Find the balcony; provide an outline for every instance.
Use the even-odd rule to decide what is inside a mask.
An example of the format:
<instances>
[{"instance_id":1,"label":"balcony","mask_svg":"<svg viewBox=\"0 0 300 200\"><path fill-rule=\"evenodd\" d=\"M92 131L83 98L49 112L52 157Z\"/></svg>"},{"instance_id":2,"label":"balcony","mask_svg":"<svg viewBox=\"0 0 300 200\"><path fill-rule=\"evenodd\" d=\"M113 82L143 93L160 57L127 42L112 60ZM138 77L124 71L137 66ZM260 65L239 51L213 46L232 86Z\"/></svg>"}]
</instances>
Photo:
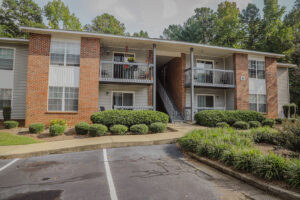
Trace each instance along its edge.
<instances>
[{"instance_id":1,"label":"balcony","mask_svg":"<svg viewBox=\"0 0 300 200\"><path fill-rule=\"evenodd\" d=\"M140 63L120 62L110 61L101 61L100 64L100 82L115 83L124 83L145 84L153 84L153 66L152 64Z\"/></svg>"},{"instance_id":2,"label":"balcony","mask_svg":"<svg viewBox=\"0 0 300 200\"><path fill-rule=\"evenodd\" d=\"M214 87L227 88L233 88L235 87L234 78L234 71L232 70L227 70L211 69L207 69L197 68L195 69L194 70L194 86ZM190 86L191 84L191 69L186 69L185 72L185 86Z\"/></svg>"}]
</instances>

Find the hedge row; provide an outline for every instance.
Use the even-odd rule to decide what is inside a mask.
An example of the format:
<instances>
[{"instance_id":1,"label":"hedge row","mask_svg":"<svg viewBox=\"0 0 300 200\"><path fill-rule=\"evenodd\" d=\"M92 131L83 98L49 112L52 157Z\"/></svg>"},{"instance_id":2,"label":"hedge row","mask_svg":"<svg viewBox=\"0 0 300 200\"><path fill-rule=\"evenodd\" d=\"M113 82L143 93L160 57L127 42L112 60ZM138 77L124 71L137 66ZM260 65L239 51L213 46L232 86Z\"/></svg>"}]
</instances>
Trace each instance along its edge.
<instances>
[{"instance_id":1,"label":"hedge row","mask_svg":"<svg viewBox=\"0 0 300 200\"><path fill-rule=\"evenodd\" d=\"M94 113L90 118L93 123L99 124L103 124L109 127L117 124L124 125L128 127L129 127L136 124L144 124L149 125L156 122L168 123L170 117L166 114L158 111L153 111L149 110L145 111L139 110L135 111L131 110L106 110L108 111L98 112Z\"/></svg>"},{"instance_id":2,"label":"hedge row","mask_svg":"<svg viewBox=\"0 0 300 200\"><path fill-rule=\"evenodd\" d=\"M248 111L234 110L230 111L220 110L204 110L206 111L201 111L197 113L196 112L195 119L197 124L205 126L214 127L220 122L225 122L230 125L232 126L235 122L240 121L248 122L251 121L257 121L262 122L265 118L261 113L254 111Z\"/></svg>"}]
</instances>

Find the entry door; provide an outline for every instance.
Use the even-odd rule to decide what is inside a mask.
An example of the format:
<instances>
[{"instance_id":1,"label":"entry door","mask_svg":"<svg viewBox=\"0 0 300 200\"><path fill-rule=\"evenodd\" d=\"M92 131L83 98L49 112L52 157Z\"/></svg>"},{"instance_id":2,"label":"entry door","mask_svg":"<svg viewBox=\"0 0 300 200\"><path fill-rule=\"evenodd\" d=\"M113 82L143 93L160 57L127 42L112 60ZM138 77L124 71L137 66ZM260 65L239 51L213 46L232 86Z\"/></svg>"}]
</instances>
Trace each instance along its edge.
<instances>
[{"instance_id":1,"label":"entry door","mask_svg":"<svg viewBox=\"0 0 300 200\"><path fill-rule=\"evenodd\" d=\"M204 95L198 95L197 98L197 102L198 112L202 110L211 109L213 109L214 105L214 96Z\"/></svg>"}]
</instances>

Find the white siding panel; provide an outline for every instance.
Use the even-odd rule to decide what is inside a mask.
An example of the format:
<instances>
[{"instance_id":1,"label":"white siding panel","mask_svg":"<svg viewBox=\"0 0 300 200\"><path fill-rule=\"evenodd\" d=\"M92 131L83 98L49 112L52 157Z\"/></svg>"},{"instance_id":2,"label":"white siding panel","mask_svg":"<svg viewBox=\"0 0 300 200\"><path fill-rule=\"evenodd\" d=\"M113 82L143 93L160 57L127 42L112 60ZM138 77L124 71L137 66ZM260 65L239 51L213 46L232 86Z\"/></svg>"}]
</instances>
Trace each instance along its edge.
<instances>
[{"instance_id":1,"label":"white siding panel","mask_svg":"<svg viewBox=\"0 0 300 200\"><path fill-rule=\"evenodd\" d=\"M196 61L197 59L204 60L212 60L214 63L214 69L224 69L224 64L227 64L225 63L224 62L225 59L221 58L212 57L208 56L194 55L194 65L196 68ZM186 54L186 68L190 68L190 54ZM227 66L225 66L225 69L227 69Z\"/></svg>"},{"instance_id":2,"label":"white siding panel","mask_svg":"<svg viewBox=\"0 0 300 200\"><path fill-rule=\"evenodd\" d=\"M0 70L0 88L4 88L11 89L13 88L13 84L14 80L13 75L14 74L13 70Z\"/></svg>"},{"instance_id":3,"label":"white siding panel","mask_svg":"<svg viewBox=\"0 0 300 200\"><path fill-rule=\"evenodd\" d=\"M264 61L265 61L265 57L264 56L254 55L248 54L248 60Z\"/></svg>"},{"instance_id":4,"label":"white siding panel","mask_svg":"<svg viewBox=\"0 0 300 200\"><path fill-rule=\"evenodd\" d=\"M210 94L215 96L215 107L225 107L225 90L220 89L216 89L200 88L195 88L194 91L194 107L197 107L197 95L200 94L205 94L210 95ZM186 107L190 107L191 103L190 96L190 88L187 88L186 91Z\"/></svg>"},{"instance_id":5,"label":"white siding panel","mask_svg":"<svg viewBox=\"0 0 300 200\"><path fill-rule=\"evenodd\" d=\"M233 89L227 89L226 92L226 110L234 110L234 100L235 90Z\"/></svg>"},{"instance_id":6,"label":"white siding panel","mask_svg":"<svg viewBox=\"0 0 300 200\"><path fill-rule=\"evenodd\" d=\"M109 110L112 109L112 92L115 91L127 91L134 92L134 100L135 106L148 106L148 86L140 85L142 86L136 85L126 85L108 84L103 84L99 86L99 104L98 102L99 107L101 106L105 107L105 110Z\"/></svg>"},{"instance_id":7,"label":"white siding panel","mask_svg":"<svg viewBox=\"0 0 300 200\"><path fill-rule=\"evenodd\" d=\"M80 68L78 67L68 67L56 66L52 66L50 67L49 80L49 85L52 86L56 86L75 87L79 87L79 78Z\"/></svg>"},{"instance_id":8,"label":"white siding panel","mask_svg":"<svg viewBox=\"0 0 300 200\"><path fill-rule=\"evenodd\" d=\"M264 94L265 96L266 92L266 81L265 79L261 79L249 78L249 94Z\"/></svg>"},{"instance_id":9,"label":"white siding panel","mask_svg":"<svg viewBox=\"0 0 300 200\"><path fill-rule=\"evenodd\" d=\"M279 68L277 69L278 87L278 113L279 117L283 118L284 117L283 110L282 106L285 104L288 104L290 100L289 99L289 91L288 72L288 68Z\"/></svg>"}]
</instances>

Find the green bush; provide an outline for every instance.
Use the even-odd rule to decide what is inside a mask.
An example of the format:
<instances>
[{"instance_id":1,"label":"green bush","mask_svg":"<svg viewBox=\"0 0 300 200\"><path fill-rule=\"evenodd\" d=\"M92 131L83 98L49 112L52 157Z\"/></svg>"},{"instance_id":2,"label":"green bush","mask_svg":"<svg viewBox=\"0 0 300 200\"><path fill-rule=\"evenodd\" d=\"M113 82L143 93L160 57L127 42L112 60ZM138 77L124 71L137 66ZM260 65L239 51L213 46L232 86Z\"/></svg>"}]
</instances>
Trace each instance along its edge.
<instances>
[{"instance_id":1,"label":"green bush","mask_svg":"<svg viewBox=\"0 0 300 200\"><path fill-rule=\"evenodd\" d=\"M280 133L281 145L291 150L300 152L300 122L298 119L295 123L287 122L286 121L283 125L283 127L280 131Z\"/></svg>"},{"instance_id":2,"label":"green bush","mask_svg":"<svg viewBox=\"0 0 300 200\"><path fill-rule=\"evenodd\" d=\"M265 118L261 113L253 111L249 111L233 110L229 111L223 110L204 110L206 111L201 111L197 113L196 112L195 119L197 124L200 125L212 127L215 127L217 123L221 122L225 122L231 125L238 121L243 121L247 122L252 121L257 121L262 122Z\"/></svg>"},{"instance_id":3,"label":"green bush","mask_svg":"<svg viewBox=\"0 0 300 200\"><path fill-rule=\"evenodd\" d=\"M280 135L278 131L267 126L265 127L260 127L255 129L251 129L251 131L250 132L253 137L254 141L257 143L267 143L271 144L278 145L282 143L282 140Z\"/></svg>"},{"instance_id":4,"label":"green bush","mask_svg":"<svg viewBox=\"0 0 300 200\"><path fill-rule=\"evenodd\" d=\"M258 121L250 121L248 122L250 126L250 128L256 128L261 127L261 123Z\"/></svg>"},{"instance_id":5,"label":"green bush","mask_svg":"<svg viewBox=\"0 0 300 200\"><path fill-rule=\"evenodd\" d=\"M256 160L260 157L261 153L259 150L252 148L248 148L250 149L244 148L246 149L241 149L235 153L233 161L233 166L235 169L242 170L248 172L249 172L253 171L256 167Z\"/></svg>"},{"instance_id":6,"label":"green bush","mask_svg":"<svg viewBox=\"0 0 300 200\"><path fill-rule=\"evenodd\" d=\"M15 121L4 121L4 127L7 129L15 128L19 126L19 122Z\"/></svg>"},{"instance_id":7,"label":"green bush","mask_svg":"<svg viewBox=\"0 0 300 200\"><path fill-rule=\"evenodd\" d=\"M145 124L135 124L137 125L133 125L130 127L130 131L135 134L144 134L148 133L149 129L147 125Z\"/></svg>"},{"instance_id":8,"label":"green bush","mask_svg":"<svg viewBox=\"0 0 300 200\"><path fill-rule=\"evenodd\" d=\"M250 127L248 123L243 121L238 121L234 123L233 126L233 127L237 129L241 129L245 130L250 128Z\"/></svg>"},{"instance_id":9,"label":"green bush","mask_svg":"<svg viewBox=\"0 0 300 200\"><path fill-rule=\"evenodd\" d=\"M41 123L33 123L35 124L31 124L29 127L29 132L32 133L40 133L44 131L45 129L45 125Z\"/></svg>"},{"instance_id":10,"label":"green bush","mask_svg":"<svg viewBox=\"0 0 300 200\"><path fill-rule=\"evenodd\" d=\"M283 105L283 111L286 118L293 117L295 118L296 117L297 109L298 109L296 104L294 103L290 103L292 104L287 104Z\"/></svg>"},{"instance_id":11,"label":"green bush","mask_svg":"<svg viewBox=\"0 0 300 200\"><path fill-rule=\"evenodd\" d=\"M141 110L108 110L106 111L94 113L91 117L91 122L99 124L103 124L109 127L113 125L119 124L124 125L129 127L136 124L144 124L149 125L155 122L169 123L168 122L170 117L166 114L158 111L146 110L145 111Z\"/></svg>"},{"instance_id":12,"label":"green bush","mask_svg":"<svg viewBox=\"0 0 300 200\"><path fill-rule=\"evenodd\" d=\"M285 173L285 181L293 187L298 188L300 187L300 160L298 159L294 159L287 165L284 175Z\"/></svg>"},{"instance_id":13,"label":"green bush","mask_svg":"<svg viewBox=\"0 0 300 200\"><path fill-rule=\"evenodd\" d=\"M288 118L290 114L290 104L286 104L284 105L283 106L283 112L285 117Z\"/></svg>"},{"instance_id":14,"label":"green bush","mask_svg":"<svg viewBox=\"0 0 300 200\"><path fill-rule=\"evenodd\" d=\"M282 124L283 122L282 118L276 118L275 120L276 124Z\"/></svg>"},{"instance_id":15,"label":"green bush","mask_svg":"<svg viewBox=\"0 0 300 200\"><path fill-rule=\"evenodd\" d=\"M77 123L75 126L75 128L76 134L83 135L87 135L89 133L89 129L90 125L86 122L79 122L81 123Z\"/></svg>"},{"instance_id":16,"label":"green bush","mask_svg":"<svg viewBox=\"0 0 300 200\"><path fill-rule=\"evenodd\" d=\"M296 117L297 109L297 105L295 103L291 103L290 106L290 116L295 118Z\"/></svg>"},{"instance_id":17,"label":"green bush","mask_svg":"<svg viewBox=\"0 0 300 200\"><path fill-rule=\"evenodd\" d=\"M56 136L61 135L65 132L66 126L57 124L53 124L55 125L51 125L49 131L51 136Z\"/></svg>"},{"instance_id":18,"label":"green bush","mask_svg":"<svg viewBox=\"0 0 300 200\"><path fill-rule=\"evenodd\" d=\"M114 135L124 135L128 130L127 126L122 125L118 124L117 124L115 125L114 125L111 127L110 128L111 133Z\"/></svg>"},{"instance_id":19,"label":"green bush","mask_svg":"<svg viewBox=\"0 0 300 200\"><path fill-rule=\"evenodd\" d=\"M9 106L3 106L3 114L2 112L3 116L3 120L5 121L7 121L11 120L11 107Z\"/></svg>"},{"instance_id":20,"label":"green bush","mask_svg":"<svg viewBox=\"0 0 300 200\"><path fill-rule=\"evenodd\" d=\"M50 126L55 125L62 125L66 127L67 125L66 120L62 119L54 119L50 121Z\"/></svg>"},{"instance_id":21,"label":"green bush","mask_svg":"<svg viewBox=\"0 0 300 200\"><path fill-rule=\"evenodd\" d=\"M216 125L216 127L223 128L229 128L230 127L229 124L228 124L225 122L218 122Z\"/></svg>"},{"instance_id":22,"label":"green bush","mask_svg":"<svg viewBox=\"0 0 300 200\"><path fill-rule=\"evenodd\" d=\"M273 119L266 119L262 121L262 125L264 126L268 126L272 128L273 126L274 128L275 122Z\"/></svg>"},{"instance_id":23,"label":"green bush","mask_svg":"<svg viewBox=\"0 0 300 200\"><path fill-rule=\"evenodd\" d=\"M157 123L153 123L150 125L150 129L152 133L161 133L165 132L167 128L167 124L160 122L155 122Z\"/></svg>"},{"instance_id":24,"label":"green bush","mask_svg":"<svg viewBox=\"0 0 300 200\"><path fill-rule=\"evenodd\" d=\"M99 136L103 136L107 134L108 129L105 125L99 124L92 124L91 126L90 124L89 131L89 135L93 137Z\"/></svg>"}]
</instances>

